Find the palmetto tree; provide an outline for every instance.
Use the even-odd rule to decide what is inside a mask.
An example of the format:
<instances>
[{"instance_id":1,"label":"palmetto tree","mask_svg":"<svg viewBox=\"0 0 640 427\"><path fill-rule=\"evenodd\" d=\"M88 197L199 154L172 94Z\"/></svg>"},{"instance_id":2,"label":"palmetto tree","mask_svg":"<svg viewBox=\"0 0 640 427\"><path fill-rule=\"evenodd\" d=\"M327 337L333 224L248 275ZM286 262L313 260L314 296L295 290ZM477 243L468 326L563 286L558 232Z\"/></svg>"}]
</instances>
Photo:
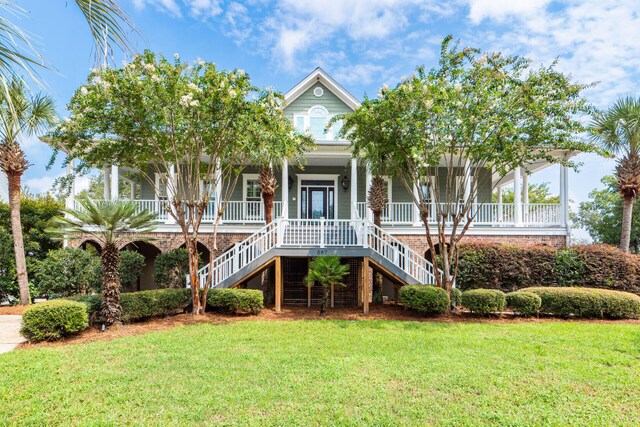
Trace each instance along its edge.
<instances>
[{"instance_id":1,"label":"palmetto tree","mask_svg":"<svg viewBox=\"0 0 640 427\"><path fill-rule=\"evenodd\" d=\"M10 212L18 283L20 291L20 300L22 305L29 305L30 299L20 213L21 187L21 177L28 168L29 164L19 143L19 137L45 132L56 120L56 115L53 99L47 96L36 95L31 97L22 81L14 78L9 84L6 91L0 91L0 169L7 175L9 195Z\"/></svg>"},{"instance_id":2,"label":"palmetto tree","mask_svg":"<svg viewBox=\"0 0 640 427\"><path fill-rule=\"evenodd\" d=\"M309 265L309 273L304 279L308 287L314 286L317 282L322 288L322 302L320 310L320 315L325 315L327 310L331 289L337 286L347 286L343 278L349 274L349 266L341 264L339 256L321 256L313 259Z\"/></svg>"},{"instance_id":3,"label":"palmetto tree","mask_svg":"<svg viewBox=\"0 0 640 427\"><path fill-rule=\"evenodd\" d=\"M387 204L387 189L385 185L385 181L383 177L379 175L375 175L372 179L370 187L368 191L368 208L372 211L374 224L378 227L381 227L381 216ZM373 294L373 298L374 302L378 302L382 301L382 293L383 281L382 276L379 272L375 272L374 280L375 288ZM376 233L380 230L376 229Z\"/></svg>"},{"instance_id":4,"label":"palmetto tree","mask_svg":"<svg viewBox=\"0 0 640 427\"><path fill-rule=\"evenodd\" d=\"M619 100L610 108L604 112L595 115L589 129L593 139L601 144L603 148L615 154L618 158L615 173L617 181L617 186L623 201L620 247L623 251L629 251L633 206L640 191L640 98L636 99L628 97Z\"/></svg>"},{"instance_id":5,"label":"palmetto tree","mask_svg":"<svg viewBox=\"0 0 640 427\"><path fill-rule=\"evenodd\" d=\"M98 242L101 246L103 301L100 313L101 321L107 325L119 323L121 318L119 265L120 261L119 247L126 241L125 233L144 233L152 231L154 227L155 214L147 211L136 212L136 204L130 201L118 200L96 202L84 197L77 200L81 205L80 209L64 209L65 216L60 216L53 219L49 231L53 234L66 239L75 237L90 236Z\"/></svg>"}]
</instances>

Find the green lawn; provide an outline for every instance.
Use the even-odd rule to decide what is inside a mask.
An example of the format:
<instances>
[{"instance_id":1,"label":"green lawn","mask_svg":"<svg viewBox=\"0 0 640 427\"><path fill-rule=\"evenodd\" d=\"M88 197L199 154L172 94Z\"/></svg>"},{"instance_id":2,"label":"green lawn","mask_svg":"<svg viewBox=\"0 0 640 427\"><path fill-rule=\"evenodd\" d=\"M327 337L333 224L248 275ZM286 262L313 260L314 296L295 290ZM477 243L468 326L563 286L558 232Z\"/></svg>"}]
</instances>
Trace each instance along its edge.
<instances>
[{"instance_id":1,"label":"green lawn","mask_svg":"<svg viewBox=\"0 0 640 427\"><path fill-rule=\"evenodd\" d=\"M17 351L0 356L0 424L165 424L298 425L597 425L640 425L640 327L636 325L549 322L545 323L432 323L381 321L301 321L279 322L251 321L217 325L201 324L111 341Z\"/></svg>"}]
</instances>

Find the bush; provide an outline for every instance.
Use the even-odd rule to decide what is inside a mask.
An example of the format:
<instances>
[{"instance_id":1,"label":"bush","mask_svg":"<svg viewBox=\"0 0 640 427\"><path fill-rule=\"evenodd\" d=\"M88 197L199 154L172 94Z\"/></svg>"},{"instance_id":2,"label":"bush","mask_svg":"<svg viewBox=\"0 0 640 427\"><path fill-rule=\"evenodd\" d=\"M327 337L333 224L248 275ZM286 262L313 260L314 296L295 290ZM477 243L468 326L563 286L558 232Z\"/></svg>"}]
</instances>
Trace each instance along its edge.
<instances>
[{"instance_id":1,"label":"bush","mask_svg":"<svg viewBox=\"0 0 640 427\"><path fill-rule=\"evenodd\" d=\"M400 300L404 306L417 311L422 314L441 314L446 312L450 305L450 300L449 296L445 290L438 287L426 285L405 285L400 290Z\"/></svg>"},{"instance_id":2,"label":"bush","mask_svg":"<svg viewBox=\"0 0 640 427\"><path fill-rule=\"evenodd\" d=\"M451 301L451 305L454 307L460 306L462 303L462 292L460 289L456 288L452 288L451 294L450 297Z\"/></svg>"},{"instance_id":3,"label":"bush","mask_svg":"<svg viewBox=\"0 0 640 427\"><path fill-rule=\"evenodd\" d=\"M462 293L462 305L473 313L480 314L488 314L496 312L500 312L505 309L506 301L505 295L502 291L491 289L474 289Z\"/></svg>"},{"instance_id":4,"label":"bush","mask_svg":"<svg viewBox=\"0 0 640 427\"><path fill-rule=\"evenodd\" d=\"M67 296L87 293L100 290L101 286L99 270L100 266L100 257L81 249L68 248L49 251L45 259L40 261L34 261L34 279L40 295L55 296Z\"/></svg>"},{"instance_id":5,"label":"bush","mask_svg":"<svg viewBox=\"0 0 640 427\"><path fill-rule=\"evenodd\" d=\"M532 287L524 290L539 295L542 301L541 312L559 317L596 318L608 318L612 319L629 318L640 318L640 297L631 293L591 288L572 288Z\"/></svg>"},{"instance_id":6,"label":"bush","mask_svg":"<svg viewBox=\"0 0 640 427\"><path fill-rule=\"evenodd\" d=\"M125 293L121 294L122 320L125 323L129 323L147 319L154 316L168 315L185 308L189 302L191 297L191 293L189 289L161 289L155 290ZM72 300L84 303L92 323L97 324L101 323L99 315L102 299L102 295L92 295L90 296L78 296L69 298Z\"/></svg>"},{"instance_id":7,"label":"bush","mask_svg":"<svg viewBox=\"0 0 640 427\"><path fill-rule=\"evenodd\" d=\"M511 309L517 314L525 316L530 316L538 314L541 307L542 299L536 294L531 292L521 291L516 291L506 295L506 306Z\"/></svg>"},{"instance_id":8,"label":"bush","mask_svg":"<svg viewBox=\"0 0 640 427\"><path fill-rule=\"evenodd\" d=\"M22 321L23 323L20 333L28 339L35 342L44 340L51 341L57 340L88 328L88 317L85 305L78 302L62 300L56 300L37 304L27 308L24 312Z\"/></svg>"},{"instance_id":9,"label":"bush","mask_svg":"<svg viewBox=\"0 0 640 427\"><path fill-rule=\"evenodd\" d=\"M178 288L185 287L185 278L189 271L189 260L188 251L183 248L178 248L159 254L155 261L155 268L153 276L156 285L160 288Z\"/></svg>"},{"instance_id":10,"label":"bush","mask_svg":"<svg viewBox=\"0 0 640 427\"><path fill-rule=\"evenodd\" d=\"M119 270L122 290L126 292L134 292L138 290L138 280L142 274L146 264L144 255L134 251L128 250L120 251L120 265Z\"/></svg>"},{"instance_id":11,"label":"bush","mask_svg":"<svg viewBox=\"0 0 640 427\"><path fill-rule=\"evenodd\" d=\"M259 290L237 289L227 288L229 289L209 289L207 297L207 305L214 311L218 311L233 314L244 314L249 313L254 314L258 314L263 307L263 293Z\"/></svg>"},{"instance_id":12,"label":"bush","mask_svg":"<svg viewBox=\"0 0 640 427\"><path fill-rule=\"evenodd\" d=\"M520 247L507 245L466 243L460 246L460 261L456 284L462 290L483 288L494 289L510 292L540 285L559 287L571 286L588 287L624 291L640 294L640 256L625 253L614 247L606 245L598 245L576 246L560 250L547 247Z\"/></svg>"}]
</instances>

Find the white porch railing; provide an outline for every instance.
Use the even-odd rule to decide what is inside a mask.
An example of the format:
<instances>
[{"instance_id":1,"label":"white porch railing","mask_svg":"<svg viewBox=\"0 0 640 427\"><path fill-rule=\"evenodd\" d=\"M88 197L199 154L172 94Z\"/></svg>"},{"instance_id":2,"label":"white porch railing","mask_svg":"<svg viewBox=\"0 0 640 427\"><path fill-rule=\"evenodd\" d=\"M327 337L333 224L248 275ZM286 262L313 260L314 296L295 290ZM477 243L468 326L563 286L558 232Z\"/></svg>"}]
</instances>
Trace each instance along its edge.
<instances>
[{"instance_id":1,"label":"white porch railing","mask_svg":"<svg viewBox=\"0 0 640 427\"><path fill-rule=\"evenodd\" d=\"M470 211L474 216L473 225L484 226L516 226L515 205L506 203L484 203L482 204L473 204ZM560 209L560 204L529 204L522 204L522 226L561 226ZM383 212L381 219L382 225L409 225L420 222L416 215L415 205L411 202L404 202L400 203L389 203ZM357 215L363 219L366 215L368 207L366 202L357 202ZM429 211L429 223L436 223L436 214L435 204L431 204Z\"/></svg>"},{"instance_id":2,"label":"white porch railing","mask_svg":"<svg viewBox=\"0 0 640 427\"><path fill-rule=\"evenodd\" d=\"M198 271L200 287L205 287L210 274L210 287L218 287L233 275L271 249L276 247L293 248L309 248L338 247L369 248L402 270L421 284L434 284L436 280L433 265L406 245L366 220L301 220L297 219L289 220L278 218L229 250L208 265Z\"/></svg>"}]
</instances>

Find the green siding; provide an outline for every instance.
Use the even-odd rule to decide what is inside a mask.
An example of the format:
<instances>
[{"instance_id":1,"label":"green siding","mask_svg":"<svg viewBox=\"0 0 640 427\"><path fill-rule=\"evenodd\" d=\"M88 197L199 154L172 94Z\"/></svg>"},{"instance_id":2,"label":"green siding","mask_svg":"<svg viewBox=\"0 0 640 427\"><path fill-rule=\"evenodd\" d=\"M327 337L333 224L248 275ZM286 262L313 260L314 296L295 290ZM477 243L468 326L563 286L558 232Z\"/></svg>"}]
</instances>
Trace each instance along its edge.
<instances>
[{"instance_id":1,"label":"green siding","mask_svg":"<svg viewBox=\"0 0 640 427\"><path fill-rule=\"evenodd\" d=\"M354 111L322 84L318 82L311 87L288 105L286 106L284 111L286 116L293 120L294 114L303 113L307 113L308 109L313 106L320 105L326 108L330 115L342 114ZM313 94L313 90L317 87L321 87L323 89L324 93L322 97L317 97Z\"/></svg>"}]
</instances>

